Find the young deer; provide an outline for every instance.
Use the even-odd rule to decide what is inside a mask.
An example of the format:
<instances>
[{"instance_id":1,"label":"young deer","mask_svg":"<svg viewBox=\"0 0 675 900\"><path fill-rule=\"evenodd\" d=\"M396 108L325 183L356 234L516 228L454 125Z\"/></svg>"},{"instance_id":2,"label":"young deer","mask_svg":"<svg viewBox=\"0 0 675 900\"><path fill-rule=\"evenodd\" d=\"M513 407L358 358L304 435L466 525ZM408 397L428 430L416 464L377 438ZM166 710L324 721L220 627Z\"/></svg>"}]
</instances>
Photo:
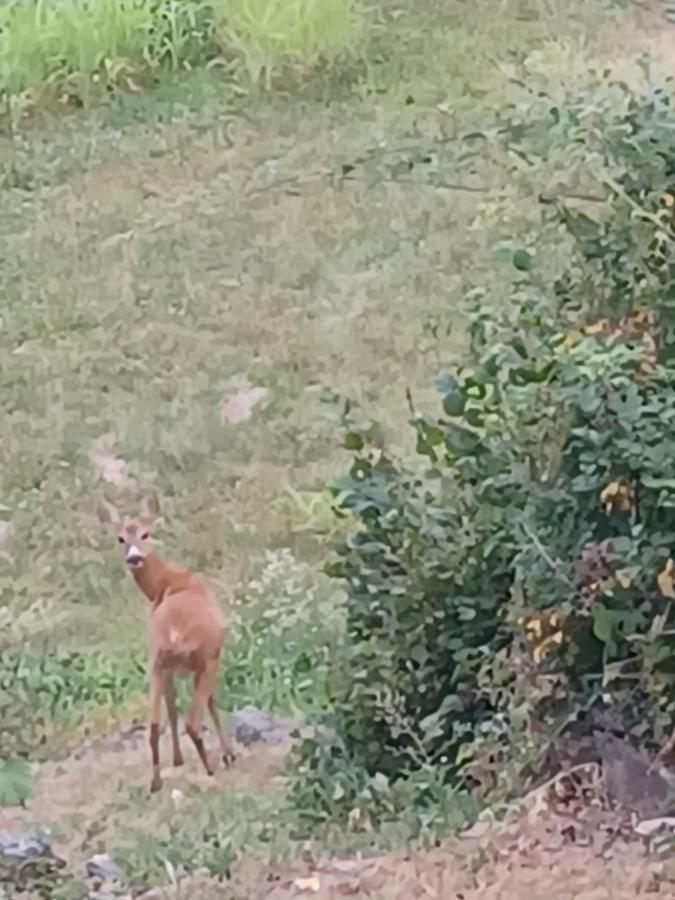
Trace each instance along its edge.
<instances>
[{"instance_id":1,"label":"young deer","mask_svg":"<svg viewBox=\"0 0 675 900\"><path fill-rule=\"evenodd\" d=\"M221 653L226 631L225 617L206 585L186 570L170 568L151 550L150 533L159 513L159 502L153 494L143 505L139 517L122 516L114 506L106 502L99 506L98 514L101 522L113 528L122 547L125 561L139 587L151 603L149 626L150 742L153 772L150 790L154 792L161 788L159 749L160 700L165 699L172 736L174 767L183 764L177 729L177 712L173 676L192 676L194 681L193 695L186 721L186 729L208 774L213 775L200 731L207 704L219 738L223 760L227 767L234 759L233 749L222 728L214 696Z\"/></svg>"}]
</instances>

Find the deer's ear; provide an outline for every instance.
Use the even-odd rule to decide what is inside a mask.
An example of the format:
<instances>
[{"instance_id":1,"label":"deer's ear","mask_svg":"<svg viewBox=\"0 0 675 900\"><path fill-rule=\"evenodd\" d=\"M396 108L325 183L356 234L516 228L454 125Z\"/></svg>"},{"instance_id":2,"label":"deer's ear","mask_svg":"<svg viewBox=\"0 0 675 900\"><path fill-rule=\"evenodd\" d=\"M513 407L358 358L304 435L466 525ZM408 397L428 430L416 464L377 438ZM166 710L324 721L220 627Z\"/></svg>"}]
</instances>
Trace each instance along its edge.
<instances>
[{"instance_id":1,"label":"deer's ear","mask_svg":"<svg viewBox=\"0 0 675 900\"><path fill-rule=\"evenodd\" d=\"M146 498L145 498L142 504L142 517L154 521L159 516L160 510L159 500L155 492L153 492Z\"/></svg>"},{"instance_id":2,"label":"deer's ear","mask_svg":"<svg viewBox=\"0 0 675 900\"><path fill-rule=\"evenodd\" d=\"M105 525L109 525L115 527L120 523L120 516L115 506L102 499L98 505L97 514L100 522Z\"/></svg>"}]
</instances>

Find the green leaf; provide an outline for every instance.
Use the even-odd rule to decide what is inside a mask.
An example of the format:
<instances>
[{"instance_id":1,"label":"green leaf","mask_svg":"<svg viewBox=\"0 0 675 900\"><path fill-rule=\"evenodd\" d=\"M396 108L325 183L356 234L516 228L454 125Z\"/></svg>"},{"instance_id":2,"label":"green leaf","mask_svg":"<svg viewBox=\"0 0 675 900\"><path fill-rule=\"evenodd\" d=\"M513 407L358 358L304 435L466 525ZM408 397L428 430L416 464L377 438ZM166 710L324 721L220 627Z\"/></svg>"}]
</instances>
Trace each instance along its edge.
<instances>
[{"instance_id":1,"label":"green leaf","mask_svg":"<svg viewBox=\"0 0 675 900\"><path fill-rule=\"evenodd\" d=\"M449 416L459 416L463 414L466 406L466 395L458 384L455 388L447 392L443 399L443 411Z\"/></svg>"},{"instance_id":2,"label":"green leaf","mask_svg":"<svg viewBox=\"0 0 675 900\"><path fill-rule=\"evenodd\" d=\"M343 446L348 450L355 451L359 451L363 449L364 443L363 439L360 434L353 432L349 432L345 437Z\"/></svg>"},{"instance_id":3,"label":"green leaf","mask_svg":"<svg viewBox=\"0 0 675 900\"><path fill-rule=\"evenodd\" d=\"M459 389L459 383L456 377L452 375L444 373L436 378L434 381L435 386L439 393L444 394Z\"/></svg>"},{"instance_id":4,"label":"green leaf","mask_svg":"<svg viewBox=\"0 0 675 900\"><path fill-rule=\"evenodd\" d=\"M530 253L522 248L515 251L512 262L513 262L514 267L520 271L530 271L532 264L532 257Z\"/></svg>"},{"instance_id":5,"label":"green leaf","mask_svg":"<svg viewBox=\"0 0 675 900\"><path fill-rule=\"evenodd\" d=\"M21 805L32 796L35 786L35 781L32 769L29 763L23 759L18 758L0 761L0 807Z\"/></svg>"},{"instance_id":6,"label":"green leaf","mask_svg":"<svg viewBox=\"0 0 675 900\"><path fill-rule=\"evenodd\" d=\"M469 454L476 448L480 441L480 436L472 430L455 424L447 426L445 433L445 441L448 448L457 455L464 455Z\"/></svg>"},{"instance_id":7,"label":"green leaf","mask_svg":"<svg viewBox=\"0 0 675 900\"><path fill-rule=\"evenodd\" d=\"M593 630L596 637L604 643L609 643L612 639L616 622L616 617L613 612L602 605L597 605L593 612Z\"/></svg>"},{"instance_id":8,"label":"green leaf","mask_svg":"<svg viewBox=\"0 0 675 900\"><path fill-rule=\"evenodd\" d=\"M512 261L514 256L514 251L512 242L508 241L500 241L494 246L493 251L495 257L498 261L507 263Z\"/></svg>"}]
</instances>

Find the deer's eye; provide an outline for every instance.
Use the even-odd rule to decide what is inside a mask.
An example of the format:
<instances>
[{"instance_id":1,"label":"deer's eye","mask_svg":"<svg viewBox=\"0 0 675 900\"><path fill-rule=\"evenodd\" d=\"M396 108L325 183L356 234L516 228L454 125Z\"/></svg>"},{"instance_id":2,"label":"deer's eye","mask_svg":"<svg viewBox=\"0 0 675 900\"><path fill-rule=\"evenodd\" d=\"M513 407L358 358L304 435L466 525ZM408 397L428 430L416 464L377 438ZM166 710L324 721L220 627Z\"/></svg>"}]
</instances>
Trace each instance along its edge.
<instances>
[{"instance_id":1,"label":"deer's eye","mask_svg":"<svg viewBox=\"0 0 675 900\"><path fill-rule=\"evenodd\" d=\"M149 537L149 533L145 533L141 535L141 540L147 540Z\"/></svg>"},{"instance_id":2,"label":"deer's eye","mask_svg":"<svg viewBox=\"0 0 675 900\"><path fill-rule=\"evenodd\" d=\"M124 544L125 542L125 541L124 537L120 536L118 536L118 541L120 544Z\"/></svg>"}]
</instances>

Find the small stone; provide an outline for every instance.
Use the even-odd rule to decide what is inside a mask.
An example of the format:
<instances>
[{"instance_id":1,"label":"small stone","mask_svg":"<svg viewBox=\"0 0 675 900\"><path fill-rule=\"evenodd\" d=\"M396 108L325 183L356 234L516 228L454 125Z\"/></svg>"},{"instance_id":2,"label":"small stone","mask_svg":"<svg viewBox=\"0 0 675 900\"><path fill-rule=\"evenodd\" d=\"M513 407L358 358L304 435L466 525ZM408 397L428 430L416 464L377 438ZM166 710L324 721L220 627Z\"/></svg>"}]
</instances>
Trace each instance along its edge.
<instances>
[{"instance_id":1,"label":"small stone","mask_svg":"<svg viewBox=\"0 0 675 900\"><path fill-rule=\"evenodd\" d=\"M247 706L235 712L232 717L232 726L235 738L240 743L247 745L257 742L262 742L270 744L279 744L288 740L292 730L296 727L294 723L264 712L252 706Z\"/></svg>"},{"instance_id":2,"label":"small stone","mask_svg":"<svg viewBox=\"0 0 675 900\"><path fill-rule=\"evenodd\" d=\"M675 832L675 817L669 816L643 820L637 823L634 829L637 834L644 836L649 836L660 831L664 831Z\"/></svg>"},{"instance_id":3,"label":"small stone","mask_svg":"<svg viewBox=\"0 0 675 900\"><path fill-rule=\"evenodd\" d=\"M96 878L106 882L121 882L126 880L125 874L118 864L113 861L107 854L97 854L90 859L86 864L86 870L89 877Z\"/></svg>"},{"instance_id":4,"label":"small stone","mask_svg":"<svg viewBox=\"0 0 675 900\"><path fill-rule=\"evenodd\" d=\"M51 845L46 839L35 836L21 836L17 838L4 834L0 834L0 851L5 856L23 860L30 859L41 856L47 856L51 855Z\"/></svg>"},{"instance_id":5,"label":"small stone","mask_svg":"<svg viewBox=\"0 0 675 900\"><path fill-rule=\"evenodd\" d=\"M118 892L105 889L88 892L87 896L87 900L132 900L132 895L128 893L122 894Z\"/></svg>"}]
</instances>

